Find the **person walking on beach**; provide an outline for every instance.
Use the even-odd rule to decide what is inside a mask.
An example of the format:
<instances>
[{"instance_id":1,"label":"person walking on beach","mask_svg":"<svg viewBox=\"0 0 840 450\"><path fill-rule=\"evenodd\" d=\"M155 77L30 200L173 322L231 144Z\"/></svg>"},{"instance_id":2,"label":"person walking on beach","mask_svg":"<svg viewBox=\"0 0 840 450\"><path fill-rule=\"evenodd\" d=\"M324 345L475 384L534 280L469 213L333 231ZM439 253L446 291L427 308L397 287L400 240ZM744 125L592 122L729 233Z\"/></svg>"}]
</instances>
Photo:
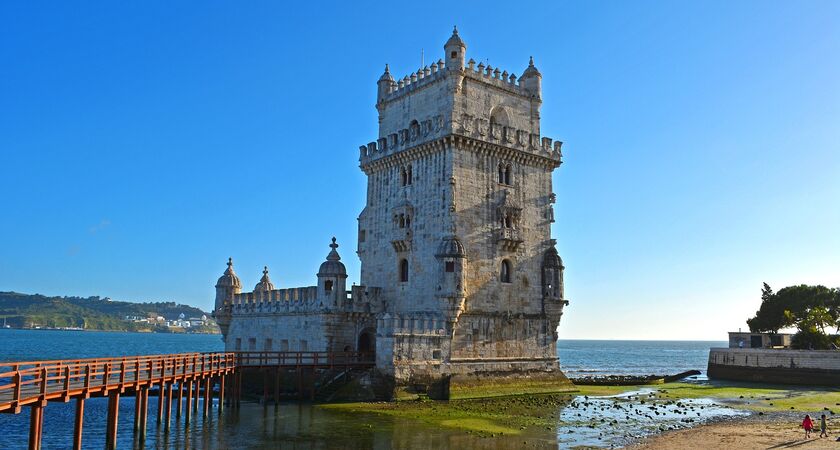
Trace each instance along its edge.
<instances>
[{"instance_id":1,"label":"person walking on beach","mask_svg":"<svg viewBox=\"0 0 840 450\"><path fill-rule=\"evenodd\" d=\"M806 415L805 418L802 423L802 427L804 428L806 435L806 439L810 438L810 435L814 425L812 420L810 417L810 415Z\"/></svg>"},{"instance_id":2,"label":"person walking on beach","mask_svg":"<svg viewBox=\"0 0 840 450\"><path fill-rule=\"evenodd\" d=\"M827 432L827 422L826 415L822 413L820 421L820 430L821 432L819 436L820 438L824 437L828 437Z\"/></svg>"}]
</instances>

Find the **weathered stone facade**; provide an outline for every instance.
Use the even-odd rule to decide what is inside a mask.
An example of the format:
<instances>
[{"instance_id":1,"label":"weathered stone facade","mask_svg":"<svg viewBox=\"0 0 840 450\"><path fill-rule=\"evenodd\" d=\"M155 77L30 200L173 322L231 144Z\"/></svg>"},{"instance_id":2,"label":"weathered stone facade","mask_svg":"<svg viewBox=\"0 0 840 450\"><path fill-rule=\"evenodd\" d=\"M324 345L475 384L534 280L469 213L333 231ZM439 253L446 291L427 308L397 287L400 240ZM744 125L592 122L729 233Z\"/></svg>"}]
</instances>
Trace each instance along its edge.
<instances>
[{"instance_id":1,"label":"weathered stone facade","mask_svg":"<svg viewBox=\"0 0 840 450\"><path fill-rule=\"evenodd\" d=\"M318 274L318 287L274 290L266 276L252 293L243 293L231 265L217 284L216 315L229 350L315 351L375 348L376 367L399 384L433 381L454 375L542 373L559 373L556 352L556 332L566 301L563 294L563 265L549 231L554 218L551 174L561 163L561 143L540 135L541 75L531 61L521 78L465 58L466 47L456 30L444 47L446 58L396 82L387 68L378 83L379 138L360 148L360 167L368 177L367 202L358 219L358 252L361 262L361 285L345 291L346 273L334 247Z\"/></svg>"}]
</instances>

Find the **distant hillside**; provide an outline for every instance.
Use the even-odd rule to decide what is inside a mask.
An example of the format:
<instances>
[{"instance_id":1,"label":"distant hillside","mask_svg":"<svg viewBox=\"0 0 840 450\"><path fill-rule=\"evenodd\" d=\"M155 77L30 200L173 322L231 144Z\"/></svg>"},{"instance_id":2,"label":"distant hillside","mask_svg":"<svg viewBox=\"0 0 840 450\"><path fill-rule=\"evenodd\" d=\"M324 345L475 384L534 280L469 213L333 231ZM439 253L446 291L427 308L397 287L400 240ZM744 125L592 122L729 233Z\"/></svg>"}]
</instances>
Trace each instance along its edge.
<instances>
[{"instance_id":1,"label":"distant hillside","mask_svg":"<svg viewBox=\"0 0 840 450\"><path fill-rule=\"evenodd\" d=\"M182 313L185 318L199 318L208 314L197 308L172 302L136 303L112 300L95 296L86 298L76 297L48 297L38 294L25 294L13 292L0 292L0 325L5 317L6 324L14 328L64 328L68 327L95 330L134 331L154 331L165 332L180 331L203 332L218 332L218 328L213 324L186 329L179 327L167 327L163 321L142 322L135 320L125 320L126 316L134 318L142 318L162 316L166 321L177 321Z\"/></svg>"}]
</instances>

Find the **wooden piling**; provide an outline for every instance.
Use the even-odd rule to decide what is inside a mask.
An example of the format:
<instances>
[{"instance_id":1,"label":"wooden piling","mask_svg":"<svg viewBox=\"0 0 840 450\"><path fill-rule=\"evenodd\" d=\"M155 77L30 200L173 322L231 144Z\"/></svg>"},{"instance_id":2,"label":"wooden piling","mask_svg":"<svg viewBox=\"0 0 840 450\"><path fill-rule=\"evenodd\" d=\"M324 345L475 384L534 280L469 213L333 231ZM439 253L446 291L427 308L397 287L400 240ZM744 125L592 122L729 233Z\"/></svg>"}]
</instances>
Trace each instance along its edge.
<instances>
[{"instance_id":1,"label":"wooden piling","mask_svg":"<svg viewBox=\"0 0 840 450\"><path fill-rule=\"evenodd\" d=\"M140 388L141 396L140 427L139 437L141 443L145 441L147 428L148 406L149 391L149 387L148 386Z\"/></svg>"},{"instance_id":2,"label":"wooden piling","mask_svg":"<svg viewBox=\"0 0 840 450\"><path fill-rule=\"evenodd\" d=\"M221 374L219 378L219 392L218 397L219 401L218 408L219 413L223 412L225 400L225 390L226 378L224 374Z\"/></svg>"},{"instance_id":3,"label":"wooden piling","mask_svg":"<svg viewBox=\"0 0 840 450\"><path fill-rule=\"evenodd\" d=\"M108 411L106 431L106 450L115 450L117 447L117 434L118 418L120 394L118 390L114 390L109 395Z\"/></svg>"},{"instance_id":4,"label":"wooden piling","mask_svg":"<svg viewBox=\"0 0 840 450\"><path fill-rule=\"evenodd\" d=\"M157 417L157 424L159 427L162 422L163 416L163 412L165 397L165 388L164 390L165 383L162 382L158 388L158 394Z\"/></svg>"},{"instance_id":5,"label":"wooden piling","mask_svg":"<svg viewBox=\"0 0 840 450\"><path fill-rule=\"evenodd\" d=\"M84 397L80 397L76 399L75 421L74 425L73 446L73 450L81 450L81 446L83 430L83 426L85 399Z\"/></svg>"},{"instance_id":6,"label":"wooden piling","mask_svg":"<svg viewBox=\"0 0 840 450\"><path fill-rule=\"evenodd\" d=\"M172 401L173 389L173 382L168 382L170 383L166 383L166 389L167 391L166 396L165 419L165 431L169 432L171 420Z\"/></svg>"},{"instance_id":7,"label":"wooden piling","mask_svg":"<svg viewBox=\"0 0 840 450\"><path fill-rule=\"evenodd\" d=\"M176 417L176 421L179 421L181 416L182 406L183 395L184 381L180 379L177 386L177 396Z\"/></svg>"},{"instance_id":8,"label":"wooden piling","mask_svg":"<svg viewBox=\"0 0 840 450\"><path fill-rule=\"evenodd\" d=\"M190 420L191 416L192 406L193 382L190 378L186 386L187 396L185 408L185 425L189 425Z\"/></svg>"},{"instance_id":9,"label":"wooden piling","mask_svg":"<svg viewBox=\"0 0 840 450\"><path fill-rule=\"evenodd\" d=\"M207 376L205 379L204 393L204 397L203 414L204 418L207 418L209 413L211 403L212 403L212 386L211 382L213 377Z\"/></svg>"},{"instance_id":10,"label":"wooden piling","mask_svg":"<svg viewBox=\"0 0 840 450\"><path fill-rule=\"evenodd\" d=\"M30 407L29 448L31 450L40 450L43 425L43 406L39 403Z\"/></svg>"},{"instance_id":11,"label":"wooden piling","mask_svg":"<svg viewBox=\"0 0 840 450\"><path fill-rule=\"evenodd\" d=\"M193 408L194 412L198 413L201 385L201 380L196 378L195 383L194 401Z\"/></svg>"},{"instance_id":12,"label":"wooden piling","mask_svg":"<svg viewBox=\"0 0 840 450\"><path fill-rule=\"evenodd\" d=\"M135 435L136 435L139 429L140 425L140 418L141 414L142 400L139 388L135 388L134 397L134 424L133 422Z\"/></svg>"}]
</instances>

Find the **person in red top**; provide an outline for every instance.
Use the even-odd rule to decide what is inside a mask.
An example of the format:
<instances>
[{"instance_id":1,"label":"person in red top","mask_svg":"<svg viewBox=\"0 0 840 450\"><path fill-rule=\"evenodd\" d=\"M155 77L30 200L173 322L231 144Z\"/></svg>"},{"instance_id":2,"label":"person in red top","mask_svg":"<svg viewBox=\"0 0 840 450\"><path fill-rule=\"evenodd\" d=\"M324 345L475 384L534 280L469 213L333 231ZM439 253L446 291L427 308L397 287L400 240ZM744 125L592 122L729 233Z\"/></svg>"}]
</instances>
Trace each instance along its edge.
<instances>
[{"instance_id":1,"label":"person in red top","mask_svg":"<svg viewBox=\"0 0 840 450\"><path fill-rule=\"evenodd\" d=\"M805 418L802 423L802 427L804 428L806 435L806 439L811 437L810 436L811 432L814 426L813 422L809 415L806 415Z\"/></svg>"}]
</instances>

